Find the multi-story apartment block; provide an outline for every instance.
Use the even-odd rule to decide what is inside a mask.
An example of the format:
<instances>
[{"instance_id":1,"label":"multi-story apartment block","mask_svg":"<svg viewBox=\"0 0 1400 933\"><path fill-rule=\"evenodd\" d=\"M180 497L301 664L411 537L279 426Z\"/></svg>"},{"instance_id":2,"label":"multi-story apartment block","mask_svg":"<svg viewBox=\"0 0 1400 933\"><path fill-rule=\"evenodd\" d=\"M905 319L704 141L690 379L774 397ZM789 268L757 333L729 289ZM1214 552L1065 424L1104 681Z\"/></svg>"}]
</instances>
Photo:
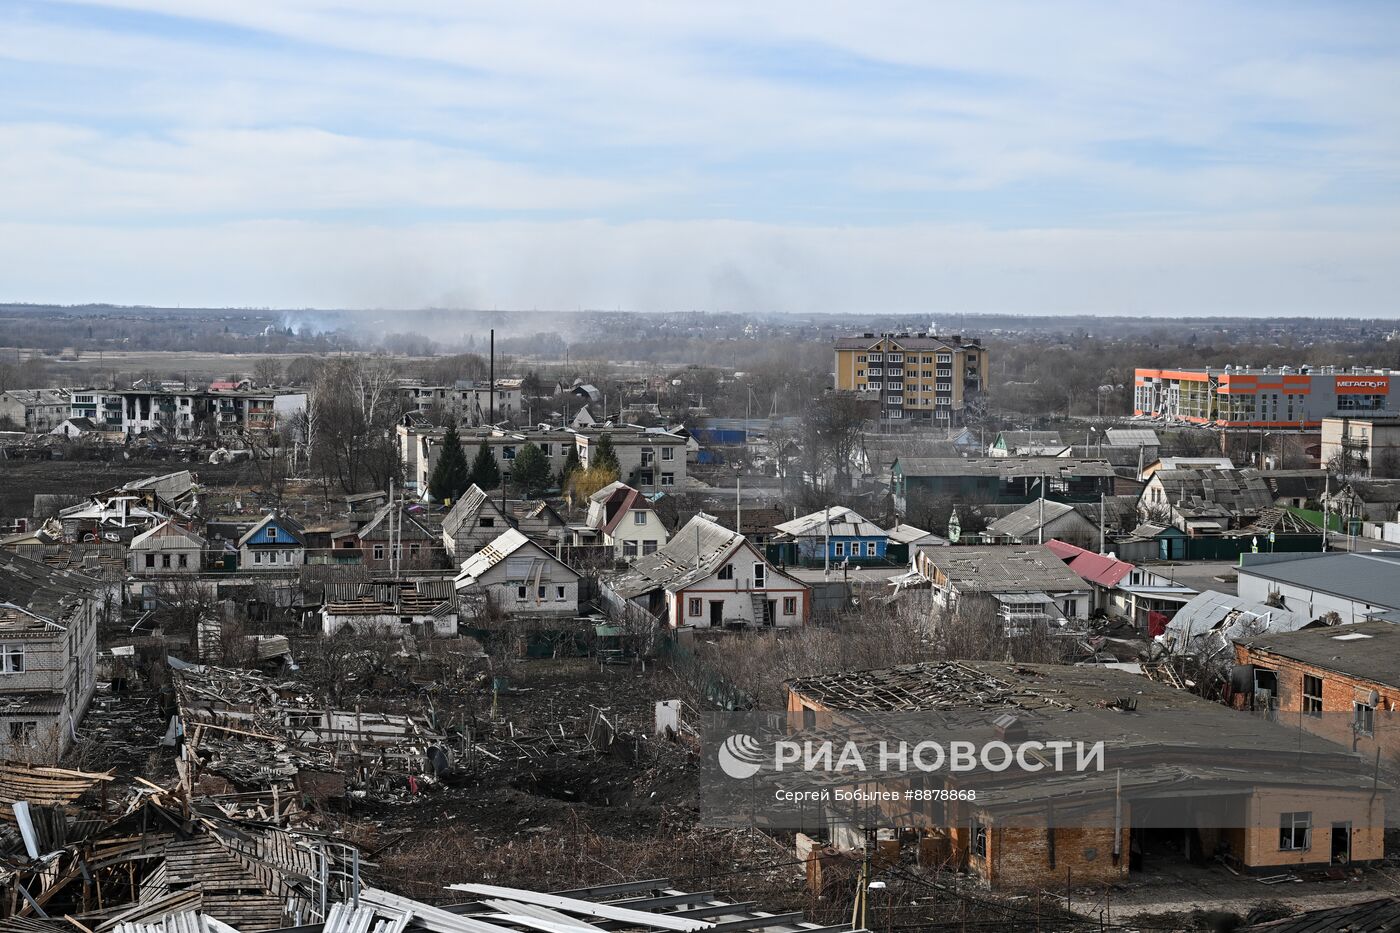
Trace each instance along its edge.
<instances>
[{"instance_id":1,"label":"multi-story apartment block","mask_svg":"<svg viewBox=\"0 0 1400 933\"><path fill-rule=\"evenodd\" d=\"M987 351L978 341L957 336L941 337L929 333L869 334L839 338L835 344L835 388L839 391L852 391L878 398L883 421L931 422L945 426L962 424L967 400L989 386L989 360Z\"/></svg>"},{"instance_id":2,"label":"multi-story apartment block","mask_svg":"<svg viewBox=\"0 0 1400 933\"><path fill-rule=\"evenodd\" d=\"M458 432L468 461L474 458L481 445L485 443L504 479L508 481L512 464L520 449L527 443L536 444L548 459L553 473L561 472L571 449L575 449L581 464L587 466L590 449L594 449L602 433L609 435L619 462L620 478L644 492L673 492L687 484L686 438L668 433L629 426L577 430L557 427L518 432L487 429ZM426 490L437 461L446 429L402 422L397 429L407 491L420 493Z\"/></svg>"},{"instance_id":3,"label":"multi-story apartment block","mask_svg":"<svg viewBox=\"0 0 1400 933\"><path fill-rule=\"evenodd\" d=\"M1228 365L1222 369L1209 368L1185 370L1137 369L1135 373L1134 414L1187 423L1244 429L1318 429L1325 417L1354 416L1400 410L1400 373L1362 368L1268 366L1260 368Z\"/></svg>"},{"instance_id":4,"label":"multi-story apartment block","mask_svg":"<svg viewBox=\"0 0 1400 933\"><path fill-rule=\"evenodd\" d=\"M1400 478L1400 412L1381 415L1355 415L1323 418L1321 429L1321 461L1324 466L1334 466L1342 473L1387 478Z\"/></svg>"},{"instance_id":5,"label":"multi-story apartment block","mask_svg":"<svg viewBox=\"0 0 1400 933\"><path fill-rule=\"evenodd\" d=\"M67 391L48 389L15 389L0 393L0 421L8 421L30 433L49 433L69 417L70 403Z\"/></svg>"},{"instance_id":6,"label":"multi-story apartment block","mask_svg":"<svg viewBox=\"0 0 1400 933\"><path fill-rule=\"evenodd\" d=\"M439 385L402 384L399 388L399 396L404 411L424 413L439 409L447 413L459 424L478 426L514 420L522 413L522 381L518 379L497 379L493 398L490 383L476 384L462 380L451 386Z\"/></svg>"},{"instance_id":7,"label":"multi-story apartment block","mask_svg":"<svg viewBox=\"0 0 1400 933\"><path fill-rule=\"evenodd\" d=\"M604 427L594 426L576 432L578 454L581 464L587 467L590 462L590 457L604 434L608 435L618 459L620 479L642 492L673 492L686 485L686 438L661 431L626 427Z\"/></svg>"},{"instance_id":8,"label":"multi-story apartment block","mask_svg":"<svg viewBox=\"0 0 1400 933\"><path fill-rule=\"evenodd\" d=\"M101 430L117 432L123 430L123 418L124 404L122 396L118 392L86 388L74 388L67 390L70 396L69 418L86 418Z\"/></svg>"}]
</instances>

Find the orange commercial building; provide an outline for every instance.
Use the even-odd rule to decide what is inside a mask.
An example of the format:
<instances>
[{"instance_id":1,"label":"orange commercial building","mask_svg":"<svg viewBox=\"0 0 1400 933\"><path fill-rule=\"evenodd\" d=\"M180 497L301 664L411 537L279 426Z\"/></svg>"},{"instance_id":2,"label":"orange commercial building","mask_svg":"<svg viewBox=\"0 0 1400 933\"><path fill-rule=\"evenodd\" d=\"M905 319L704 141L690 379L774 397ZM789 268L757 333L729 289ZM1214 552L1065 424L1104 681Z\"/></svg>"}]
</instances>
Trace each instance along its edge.
<instances>
[{"instance_id":1,"label":"orange commercial building","mask_svg":"<svg viewBox=\"0 0 1400 933\"><path fill-rule=\"evenodd\" d=\"M1134 414L1206 426L1246 429L1314 430L1328 417L1380 413L1400 409L1400 373L1354 367L1349 370L1333 367L1286 366L1257 368L1227 366L1223 369L1176 370L1168 369L1139 369L1135 370Z\"/></svg>"}]
</instances>

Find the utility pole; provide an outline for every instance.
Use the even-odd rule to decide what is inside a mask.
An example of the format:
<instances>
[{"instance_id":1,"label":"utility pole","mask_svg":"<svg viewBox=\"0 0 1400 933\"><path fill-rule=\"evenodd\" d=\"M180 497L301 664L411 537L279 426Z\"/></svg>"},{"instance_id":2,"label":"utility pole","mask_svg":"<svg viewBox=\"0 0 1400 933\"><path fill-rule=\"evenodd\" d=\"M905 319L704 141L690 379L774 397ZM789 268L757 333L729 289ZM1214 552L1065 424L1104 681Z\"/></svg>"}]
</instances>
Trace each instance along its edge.
<instances>
[{"instance_id":1,"label":"utility pole","mask_svg":"<svg viewBox=\"0 0 1400 933\"><path fill-rule=\"evenodd\" d=\"M495 425L495 388L494 365L494 328L490 330L489 357L489 420L491 425Z\"/></svg>"},{"instance_id":2,"label":"utility pole","mask_svg":"<svg viewBox=\"0 0 1400 933\"><path fill-rule=\"evenodd\" d=\"M830 506L828 504L824 506L824 581L829 583L830 559L830 533L829 518Z\"/></svg>"},{"instance_id":3,"label":"utility pole","mask_svg":"<svg viewBox=\"0 0 1400 933\"><path fill-rule=\"evenodd\" d=\"M1099 551L1100 555L1105 553L1105 534L1106 520L1105 511L1106 495L1101 492L1100 501L1100 520Z\"/></svg>"}]
</instances>

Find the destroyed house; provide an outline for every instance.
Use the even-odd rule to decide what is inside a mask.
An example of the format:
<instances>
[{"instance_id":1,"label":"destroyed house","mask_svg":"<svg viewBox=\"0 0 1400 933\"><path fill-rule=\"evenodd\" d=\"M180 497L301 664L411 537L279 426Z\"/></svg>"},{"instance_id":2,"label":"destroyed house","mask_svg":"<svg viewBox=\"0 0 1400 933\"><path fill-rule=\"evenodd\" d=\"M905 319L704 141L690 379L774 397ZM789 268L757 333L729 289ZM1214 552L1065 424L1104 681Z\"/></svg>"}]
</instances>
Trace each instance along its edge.
<instances>
[{"instance_id":1,"label":"destroyed house","mask_svg":"<svg viewBox=\"0 0 1400 933\"><path fill-rule=\"evenodd\" d=\"M76 572L61 570L0 550L0 756L19 760L32 756L54 760L69 747L94 692L98 625L121 604L113 585Z\"/></svg>"},{"instance_id":2,"label":"destroyed house","mask_svg":"<svg viewBox=\"0 0 1400 933\"><path fill-rule=\"evenodd\" d=\"M572 617L578 614L580 574L517 530L510 528L463 562L455 583L459 595L488 598L495 607L505 612L533 616Z\"/></svg>"},{"instance_id":3,"label":"destroyed house","mask_svg":"<svg viewBox=\"0 0 1400 933\"><path fill-rule=\"evenodd\" d=\"M896 510L902 515L917 514L920 510L940 501L983 503L1024 504L1042 497L1063 502L1098 502L1101 496L1115 494L1115 471L1107 461L1054 457L982 458L900 458L891 466L891 490Z\"/></svg>"},{"instance_id":4,"label":"destroyed house","mask_svg":"<svg viewBox=\"0 0 1400 933\"><path fill-rule=\"evenodd\" d=\"M1274 495L1257 471L1228 469L1176 469L1159 471L1153 474L1142 491L1139 512L1143 520L1166 521L1191 536L1215 534L1248 526L1274 505Z\"/></svg>"},{"instance_id":5,"label":"destroyed house","mask_svg":"<svg viewBox=\"0 0 1400 933\"><path fill-rule=\"evenodd\" d=\"M268 793L281 798L283 808L298 806L301 796L318 803L344 798L350 790L378 777L427 775L437 767L428 760L434 746L446 755L441 738L422 716L337 709L327 705L323 698L277 683L256 672L173 662L171 674L177 703L178 731L184 737L179 774L186 794L195 790L213 796Z\"/></svg>"},{"instance_id":6,"label":"destroyed house","mask_svg":"<svg viewBox=\"0 0 1400 933\"><path fill-rule=\"evenodd\" d=\"M477 485L472 484L452 506L442 523L442 542L449 559L461 560L475 553L512 526L495 501Z\"/></svg>"},{"instance_id":7,"label":"destroyed house","mask_svg":"<svg viewBox=\"0 0 1400 933\"><path fill-rule=\"evenodd\" d=\"M930 582L934 605L947 612L969 611L980 605L985 606L1000 618L1008 633L1020 634L1051 622L1088 618L1091 606L1091 590L1089 584L1067 567L1062 559L1046 545L956 547L925 550L918 554L915 567L919 574Z\"/></svg>"},{"instance_id":8,"label":"destroyed house","mask_svg":"<svg viewBox=\"0 0 1400 933\"><path fill-rule=\"evenodd\" d=\"M413 507L405 507L397 503L383 505L356 534L363 565L373 572L378 571L423 570L441 566L441 539L424 521L420 521Z\"/></svg>"},{"instance_id":9,"label":"destroyed house","mask_svg":"<svg viewBox=\"0 0 1400 933\"><path fill-rule=\"evenodd\" d=\"M1383 857L1384 810L1389 788L1379 795L1365 756L1293 728L1241 712L1124 671L1076 666L946 661L808 677L788 682L789 730L821 736L868 736L878 723L912 723L918 734L936 741L945 734L981 746L998 741L1014 746L1073 738L1104 742L1104 768L1033 768L1050 760L1028 759L1032 767L996 769L976 761L970 769L895 773L877 784L896 798L862 818L915 829L921 843L995 888L1047 888L1071 875L1082 885L1118 883L1140 870L1158 870L1181 857L1217 857L1237 870L1275 873L1281 869L1371 862ZM830 804L806 817L837 839L861 840L860 827L850 824L851 809ZM909 803L901 792L914 781L962 799ZM831 771L826 779L832 787L870 779ZM779 772L764 777L779 786L785 777Z\"/></svg>"},{"instance_id":10,"label":"destroyed house","mask_svg":"<svg viewBox=\"0 0 1400 933\"><path fill-rule=\"evenodd\" d=\"M458 634L458 599L452 580L445 579L365 583L327 583L321 613L323 634L330 636L347 629L357 633L375 632L380 634L449 637Z\"/></svg>"},{"instance_id":11,"label":"destroyed house","mask_svg":"<svg viewBox=\"0 0 1400 933\"><path fill-rule=\"evenodd\" d=\"M632 602L672 627L715 628L729 626L790 627L806 623L810 610L810 590L805 584L775 568L754 545L737 532L724 528L704 515L698 515L676 533L666 545L650 556L639 558L628 571L605 583L618 598Z\"/></svg>"}]
</instances>

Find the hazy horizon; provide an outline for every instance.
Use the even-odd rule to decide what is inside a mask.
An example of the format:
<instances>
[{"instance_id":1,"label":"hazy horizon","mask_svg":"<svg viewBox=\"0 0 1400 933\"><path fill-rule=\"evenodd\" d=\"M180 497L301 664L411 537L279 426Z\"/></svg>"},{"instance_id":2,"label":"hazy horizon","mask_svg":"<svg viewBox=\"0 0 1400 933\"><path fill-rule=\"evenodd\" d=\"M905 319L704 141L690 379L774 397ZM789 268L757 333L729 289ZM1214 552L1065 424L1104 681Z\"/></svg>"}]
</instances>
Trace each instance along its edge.
<instances>
[{"instance_id":1,"label":"hazy horizon","mask_svg":"<svg viewBox=\"0 0 1400 933\"><path fill-rule=\"evenodd\" d=\"M546 3L452 5L418 0L388 6L369 0L98 0L88 3L0 0L0 247L7 256L0 297L32 303L300 309L575 308L733 312L1398 318L1400 284L1400 6L1202 3L939 6L892 1L854 7L786 2L667 7L627 2L591 7Z\"/></svg>"}]
</instances>

